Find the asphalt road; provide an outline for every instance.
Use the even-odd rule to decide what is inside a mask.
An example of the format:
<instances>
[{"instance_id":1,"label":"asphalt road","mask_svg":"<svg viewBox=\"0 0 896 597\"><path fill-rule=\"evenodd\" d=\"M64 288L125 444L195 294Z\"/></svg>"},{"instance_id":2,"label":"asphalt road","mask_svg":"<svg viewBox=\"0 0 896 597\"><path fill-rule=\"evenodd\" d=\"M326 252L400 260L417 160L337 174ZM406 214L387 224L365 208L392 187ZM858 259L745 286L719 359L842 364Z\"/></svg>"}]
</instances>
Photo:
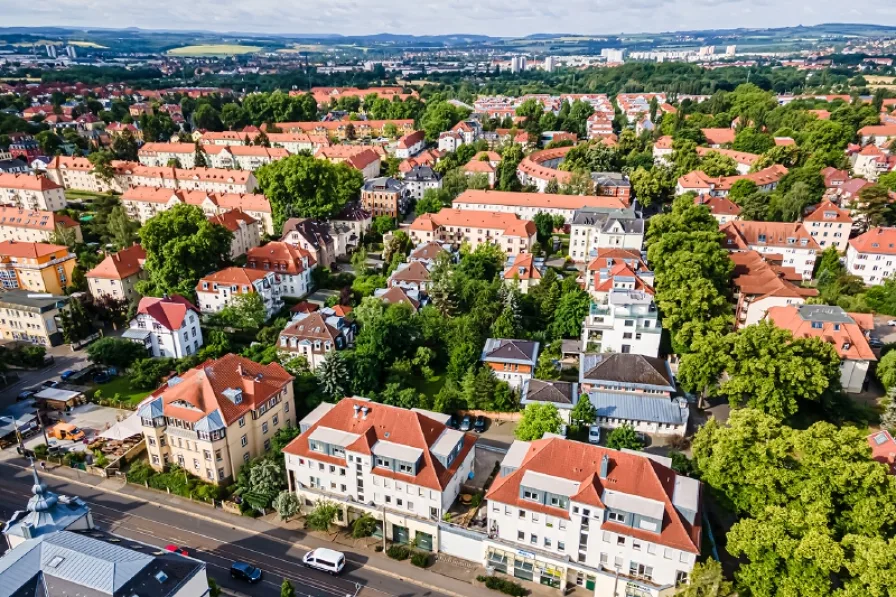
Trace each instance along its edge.
<instances>
[{"instance_id":1,"label":"asphalt road","mask_svg":"<svg viewBox=\"0 0 896 597\"><path fill-rule=\"evenodd\" d=\"M279 597L281 582L288 577L300 597L363 597L412 596L443 597L439 594L408 583L364 569L363 554L347 554L346 569L337 577L305 568L300 563L305 550L261 534L252 534L223 523L219 524L176 513L147 503L104 493L99 490L44 477L44 481L55 493L81 497L90 505L95 523L103 530L131 539L159 547L175 544L186 549L190 556L206 562L209 577L214 578L220 586L230 591L261 597ZM32 478L30 472L14 466L0 463L0 516L7 521L15 510L23 510L31 494ZM229 567L234 560L243 560L264 570L262 582L252 585L229 578Z\"/></svg>"}]
</instances>

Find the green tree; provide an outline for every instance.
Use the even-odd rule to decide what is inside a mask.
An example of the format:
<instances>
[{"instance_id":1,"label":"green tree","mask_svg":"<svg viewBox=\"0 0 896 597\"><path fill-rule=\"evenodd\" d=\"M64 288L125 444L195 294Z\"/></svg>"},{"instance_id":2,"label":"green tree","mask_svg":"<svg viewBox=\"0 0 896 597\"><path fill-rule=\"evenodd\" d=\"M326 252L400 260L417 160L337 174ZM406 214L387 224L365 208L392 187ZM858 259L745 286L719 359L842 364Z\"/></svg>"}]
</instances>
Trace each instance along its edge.
<instances>
[{"instance_id":1,"label":"green tree","mask_svg":"<svg viewBox=\"0 0 896 597\"><path fill-rule=\"evenodd\" d=\"M699 168L709 177L731 176L737 174L737 163L730 157L711 150L700 161Z\"/></svg>"},{"instance_id":2,"label":"green tree","mask_svg":"<svg viewBox=\"0 0 896 597\"><path fill-rule=\"evenodd\" d=\"M322 392L331 399L338 400L346 396L346 383L349 378L348 368L341 352L334 350L326 355L317 369L316 373Z\"/></svg>"},{"instance_id":3,"label":"green tree","mask_svg":"<svg viewBox=\"0 0 896 597\"><path fill-rule=\"evenodd\" d=\"M263 326L268 317L262 297L256 292L236 294L220 311L212 316L212 320L220 325L244 329L256 329Z\"/></svg>"},{"instance_id":4,"label":"green tree","mask_svg":"<svg viewBox=\"0 0 896 597\"><path fill-rule=\"evenodd\" d=\"M273 505L282 520L286 521L298 514L300 509L300 503L295 493L288 490L283 490L275 499ZM281 597L288 597L283 595L283 591L281 589ZM289 581L284 580L284 585ZM292 589L291 584L288 588Z\"/></svg>"},{"instance_id":5,"label":"green tree","mask_svg":"<svg viewBox=\"0 0 896 597\"><path fill-rule=\"evenodd\" d=\"M857 200L850 205L850 208L858 212L863 225L865 229L873 227L884 226L891 220L891 206L887 189L877 184L873 184L862 188L859 192Z\"/></svg>"},{"instance_id":6,"label":"green tree","mask_svg":"<svg viewBox=\"0 0 896 597\"><path fill-rule=\"evenodd\" d=\"M285 577L281 585L280 597L295 597L296 593L292 583L287 579Z\"/></svg>"},{"instance_id":7,"label":"green tree","mask_svg":"<svg viewBox=\"0 0 896 597\"><path fill-rule=\"evenodd\" d=\"M238 130L245 126L247 122L244 110L237 103L228 103L222 107L220 117L221 121L227 130Z\"/></svg>"},{"instance_id":8,"label":"green tree","mask_svg":"<svg viewBox=\"0 0 896 597\"><path fill-rule=\"evenodd\" d=\"M110 163L116 158L113 153L105 150L92 152L87 158L93 166L93 174L102 180L108 183L114 180L115 170Z\"/></svg>"},{"instance_id":9,"label":"green tree","mask_svg":"<svg viewBox=\"0 0 896 597\"><path fill-rule=\"evenodd\" d=\"M319 500L314 508L306 517L305 523L307 528L318 531L327 531L335 520L339 508L335 503L324 500Z\"/></svg>"},{"instance_id":10,"label":"green tree","mask_svg":"<svg viewBox=\"0 0 896 597\"><path fill-rule=\"evenodd\" d=\"M624 424L610 431L607 437L607 447L619 450L623 449L640 450L644 447L644 445L638 434L630 424Z\"/></svg>"},{"instance_id":11,"label":"green tree","mask_svg":"<svg viewBox=\"0 0 896 597\"><path fill-rule=\"evenodd\" d=\"M517 174L517 169L524 156L522 148L519 144L513 143L504 148L501 161L497 167L496 178L496 189L504 191L518 191L521 186Z\"/></svg>"},{"instance_id":12,"label":"green tree","mask_svg":"<svg viewBox=\"0 0 896 597\"><path fill-rule=\"evenodd\" d=\"M580 427L586 427L594 424L597 418L597 410L590 400L587 394L582 394L579 398L575 406L570 413L569 419L571 424Z\"/></svg>"},{"instance_id":13,"label":"green tree","mask_svg":"<svg viewBox=\"0 0 896 597\"><path fill-rule=\"evenodd\" d=\"M33 138L37 142L42 153L47 156L54 156L59 152L63 141L57 134L48 130L37 133Z\"/></svg>"},{"instance_id":14,"label":"green tree","mask_svg":"<svg viewBox=\"0 0 896 597\"><path fill-rule=\"evenodd\" d=\"M881 175L878 179L877 184L891 191L896 191L896 171L892 171Z\"/></svg>"},{"instance_id":15,"label":"green tree","mask_svg":"<svg viewBox=\"0 0 896 597\"><path fill-rule=\"evenodd\" d=\"M732 583L725 579L721 565L717 560L707 559L706 561L696 563L686 584L681 585L675 593L675 597L734 597L735 593Z\"/></svg>"},{"instance_id":16,"label":"green tree","mask_svg":"<svg viewBox=\"0 0 896 597\"><path fill-rule=\"evenodd\" d=\"M515 431L516 438L523 441L531 441L542 438L545 433L559 433L562 425L562 421L556 406L550 403L540 403L536 404L528 404L525 409Z\"/></svg>"},{"instance_id":17,"label":"green tree","mask_svg":"<svg viewBox=\"0 0 896 597\"><path fill-rule=\"evenodd\" d=\"M671 170L660 166L656 166L648 170L643 167L638 167L629 176L633 191L640 205L647 207L659 203L665 202L674 194L675 180Z\"/></svg>"},{"instance_id":18,"label":"green tree","mask_svg":"<svg viewBox=\"0 0 896 597\"><path fill-rule=\"evenodd\" d=\"M114 138L112 145L112 150L116 159L136 162L138 158L138 144L132 132L126 129Z\"/></svg>"},{"instance_id":19,"label":"green tree","mask_svg":"<svg viewBox=\"0 0 896 597\"><path fill-rule=\"evenodd\" d=\"M88 345L87 352L88 359L95 364L114 367L123 370L139 359L146 357L146 350L141 344L115 337L104 337Z\"/></svg>"},{"instance_id":20,"label":"green tree","mask_svg":"<svg viewBox=\"0 0 896 597\"><path fill-rule=\"evenodd\" d=\"M296 154L273 162L258 169L255 173L259 186L272 205L275 223L278 227L289 217L326 218L340 211L347 202L358 197L363 183L363 177L360 172L344 163L333 164L325 160L317 159L307 154Z\"/></svg>"},{"instance_id":21,"label":"green tree","mask_svg":"<svg viewBox=\"0 0 896 597\"><path fill-rule=\"evenodd\" d=\"M734 150L756 154L762 154L776 146L773 137L754 128L750 127L745 127L736 134L732 147Z\"/></svg>"},{"instance_id":22,"label":"green tree","mask_svg":"<svg viewBox=\"0 0 896 597\"><path fill-rule=\"evenodd\" d=\"M468 116L469 111L455 106L443 100L437 99L428 101L424 112L420 119L420 127L425 131L427 140L431 142L437 141L440 133L447 131L459 122Z\"/></svg>"},{"instance_id":23,"label":"green tree","mask_svg":"<svg viewBox=\"0 0 896 597\"><path fill-rule=\"evenodd\" d=\"M745 198L749 197L759 191L758 187L754 181L747 179L742 179L735 182L732 186L729 192L728 198L736 204L741 205Z\"/></svg>"},{"instance_id":24,"label":"green tree","mask_svg":"<svg viewBox=\"0 0 896 597\"><path fill-rule=\"evenodd\" d=\"M553 218L547 213L539 211L533 218L536 228L538 241L544 243L549 240L552 234L553 234L554 226Z\"/></svg>"},{"instance_id":25,"label":"green tree","mask_svg":"<svg viewBox=\"0 0 896 597\"><path fill-rule=\"evenodd\" d=\"M440 196L439 190L435 189L426 189L422 198L418 200L415 206L415 212L419 215L430 213L438 213L445 205Z\"/></svg>"},{"instance_id":26,"label":"green tree","mask_svg":"<svg viewBox=\"0 0 896 597\"><path fill-rule=\"evenodd\" d=\"M577 288L562 295L557 306L550 329L553 338L575 338L580 336L582 324L590 309L591 299L588 293Z\"/></svg>"},{"instance_id":27,"label":"green tree","mask_svg":"<svg viewBox=\"0 0 896 597\"><path fill-rule=\"evenodd\" d=\"M386 215L382 215L374 218L372 222L371 229L372 231L381 236L393 230L397 230L397 225L393 217Z\"/></svg>"},{"instance_id":28,"label":"green tree","mask_svg":"<svg viewBox=\"0 0 896 597\"><path fill-rule=\"evenodd\" d=\"M73 297L65 308L60 311L60 325L64 342L70 344L78 342L87 338L97 332L90 315L83 300Z\"/></svg>"},{"instance_id":29,"label":"green tree","mask_svg":"<svg viewBox=\"0 0 896 597\"><path fill-rule=\"evenodd\" d=\"M885 390L889 391L896 386L896 350L891 350L882 357L878 363L876 373L878 378Z\"/></svg>"},{"instance_id":30,"label":"green tree","mask_svg":"<svg viewBox=\"0 0 896 597\"><path fill-rule=\"evenodd\" d=\"M206 153L201 144L196 140L194 150L194 168L203 168L208 166L208 163Z\"/></svg>"},{"instance_id":31,"label":"green tree","mask_svg":"<svg viewBox=\"0 0 896 597\"><path fill-rule=\"evenodd\" d=\"M222 122L221 117L217 110L209 104L204 103L195 110L192 116L194 125L198 129L204 129L210 131L220 131L224 130L224 126Z\"/></svg>"},{"instance_id":32,"label":"green tree","mask_svg":"<svg viewBox=\"0 0 896 597\"><path fill-rule=\"evenodd\" d=\"M226 260L229 256L233 234L222 226L209 222L201 210L195 206L182 204L160 213L149 220L140 231L141 245L146 252L145 270L149 272L149 278L138 282L137 289L141 294L159 296L163 293L193 296L198 280L212 268Z\"/></svg>"},{"instance_id":33,"label":"green tree","mask_svg":"<svg viewBox=\"0 0 896 597\"><path fill-rule=\"evenodd\" d=\"M124 208L120 205L117 205L112 208L107 218L106 227L108 238L119 250L132 246L137 240L137 233L139 229L139 224L130 218Z\"/></svg>"}]
</instances>

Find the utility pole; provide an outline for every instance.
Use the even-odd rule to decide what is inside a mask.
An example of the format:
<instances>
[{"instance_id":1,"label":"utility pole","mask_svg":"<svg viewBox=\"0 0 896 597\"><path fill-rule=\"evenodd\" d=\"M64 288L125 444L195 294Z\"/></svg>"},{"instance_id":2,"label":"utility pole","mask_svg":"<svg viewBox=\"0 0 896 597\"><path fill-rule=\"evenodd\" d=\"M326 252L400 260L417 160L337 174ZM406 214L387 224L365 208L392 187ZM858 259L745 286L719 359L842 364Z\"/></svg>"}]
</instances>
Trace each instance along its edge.
<instances>
[{"instance_id":1,"label":"utility pole","mask_svg":"<svg viewBox=\"0 0 896 597\"><path fill-rule=\"evenodd\" d=\"M382 514L383 516L382 525L383 550L385 554L387 544L386 539L386 532L387 528L386 519L386 512L385 503L382 506Z\"/></svg>"}]
</instances>

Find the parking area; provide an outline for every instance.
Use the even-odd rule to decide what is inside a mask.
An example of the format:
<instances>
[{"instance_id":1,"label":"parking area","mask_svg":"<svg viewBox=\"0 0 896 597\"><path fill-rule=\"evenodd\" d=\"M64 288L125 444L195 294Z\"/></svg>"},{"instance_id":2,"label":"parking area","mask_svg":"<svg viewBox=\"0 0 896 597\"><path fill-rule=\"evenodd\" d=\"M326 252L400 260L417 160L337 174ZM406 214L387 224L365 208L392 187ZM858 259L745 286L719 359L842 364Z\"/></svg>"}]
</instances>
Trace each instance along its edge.
<instances>
[{"instance_id":1,"label":"parking area","mask_svg":"<svg viewBox=\"0 0 896 597\"><path fill-rule=\"evenodd\" d=\"M896 321L896 318L884 315L874 315L874 329L871 335L879 339L885 344L896 342L896 326L887 325L889 321Z\"/></svg>"},{"instance_id":2,"label":"parking area","mask_svg":"<svg viewBox=\"0 0 896 597\"><path fill-rule=\"evenodd\" d=\"M46 418L42 421L46 428L51 446L56 446L65 451L85 451L88 443L116 423L130 416L133 412L91 404L84 404L73 408L70 412L48 411ZM50 437L52 427L59 423L67 423L83 431L86 441L75 441ZM35 446L44 443L44 434L39 432L24 441L25 448L33 450ZM0 451L0 459L9 459L17 457L16 446ZM19 403L14 410L28 409L28 403Z\"/></svg>"}]
</instances>

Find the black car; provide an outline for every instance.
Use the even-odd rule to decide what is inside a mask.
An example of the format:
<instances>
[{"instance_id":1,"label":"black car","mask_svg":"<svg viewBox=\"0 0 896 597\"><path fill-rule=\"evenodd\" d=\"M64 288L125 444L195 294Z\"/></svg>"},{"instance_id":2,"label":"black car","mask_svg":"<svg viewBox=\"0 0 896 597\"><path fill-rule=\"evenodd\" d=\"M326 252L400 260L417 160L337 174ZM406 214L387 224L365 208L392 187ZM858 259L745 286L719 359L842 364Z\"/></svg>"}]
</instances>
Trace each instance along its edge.
<instances>
[{"instance_id":1,"label":"black car","mask_svg":"<svg viewBox=\"0 0 896 597\"><path fill-rule=\"evenodd\" d=\"M465 415L462 420L458 429L461 431L469 431L472 426L472 420L470 415Z\"/></svg>"},{"instance_id":2,"label":"black car","mask_svg":"<svg viewBox=\"0 0 896 597\"><path fill-rule=\"evenodd\" d=\"M262 570L245 562L239 561L234 561L231 566L231 577L237 579L245 581L249 583L254 583L260 580L262 576Z\"/></svg>"},{"instance_id":3,"label":"black car","mask_svg":"<svg viewBox=\"0 0 896 597\"><path fill-rule=\"evenodd\" d=\"M474 424L473 425L473 431L480 433L484 432L487 426L487 421L486 417L481 415L477 416Z\"/></svg>"}]
</instances>

